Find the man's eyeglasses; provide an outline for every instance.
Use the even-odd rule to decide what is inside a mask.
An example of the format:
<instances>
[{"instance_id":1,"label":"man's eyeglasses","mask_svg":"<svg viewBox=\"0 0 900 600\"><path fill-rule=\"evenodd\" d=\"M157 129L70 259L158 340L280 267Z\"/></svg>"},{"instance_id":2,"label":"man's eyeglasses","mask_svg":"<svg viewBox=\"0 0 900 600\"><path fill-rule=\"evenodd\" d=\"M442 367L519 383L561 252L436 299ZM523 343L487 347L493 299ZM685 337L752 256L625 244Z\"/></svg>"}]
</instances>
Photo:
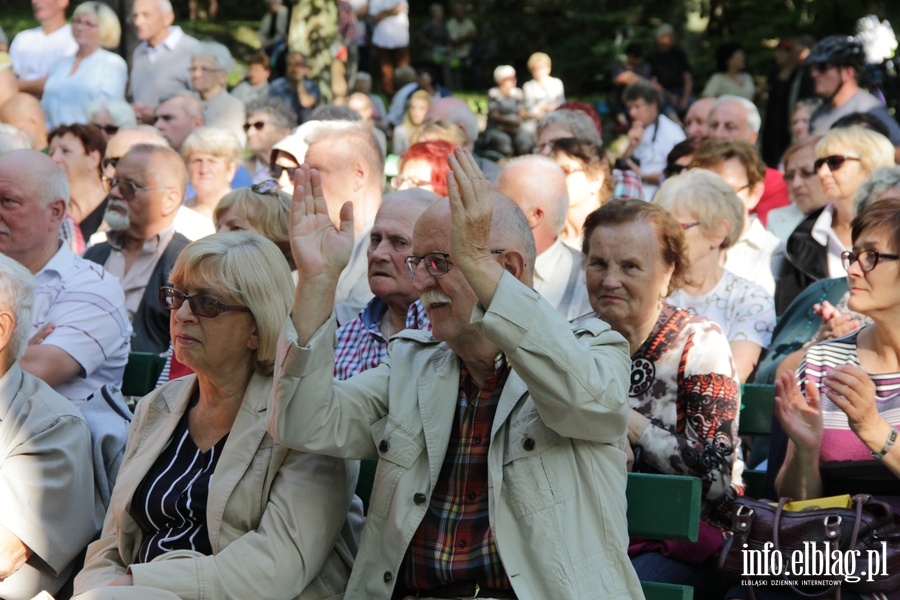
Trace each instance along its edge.
<instances>
[{"instance_id":1,"label":"man's eyeglasses","mask_svg":"<svg viewBox=\"0 0 900 600\"><path fill-rule=\"evenodd\" d=\"M273 163L270 167L270 175L276 180L281 178L282 173L286 172L290 180L294 180L294 175L299 167L284 167Z\"/></svg>"},{"instance_id":2,"label":"man's eyeglasses","mask_svg":"<svg viewBox=\"0 0 900 600\"><path fill-rule=\"evenodd\" d=\"M421 187L431 185L431 186L440 185L441 181L426 181L410 176L396 176L391 179L391 185L393 189L398 190Z\"/></svg>"},{"instance_id":3,"label":"man's eyeglasses","mask_svg":"<svg viewBox=\"0 0 900 600\"><path fill-rule=\"evenodd\" d=\"M246 134L252 128L260 132L268 123L264 121L256 121L252 123L248 122L243 125L243 128Z\"/></svg>"},{"instance_id":4,"label":"man's eyeglasses","mask_svg":"<svg viewBox=\"0 0 900 600\"><path fill-rule=\"evenodd\" d=\"M184 302L188 301L191 310L197 317L213 318L224 312L232 311L245 312L251 312L249 308L245 306L226 305L209 295L201 294L190 296L172 287L160 287L158 293L158 299L161 306L165 309L172 311L180 309Z\"/></svg>"},{"instance_id":5,"label":"man's eyeglasses","mask_svg":"<svg viewBox=\"0 0 900 600\"><path fill-rule=\"evenodd\" d=\"M861 252L845 251L841 253L841 259L844 269L848 271L853 262L857 262L861 270L865 273L872 271L878 265L881 260L895 260L900 259L900 255L894 254L883 253L873 250L866 250Z\"/></svg>"},{"instance_id":6,"label":"man's eyeglasses","mask_svg":"<svg viewBox=\"0 0 900 600\"><path fill-rule=\"evenodd\" d=\"M117 177L109 178L109 187L110 191L114 188L119 187L120 192L124 200L129 201L134 199L138 190L144 191L153 190L164 190L170 188L163 186L141 186L132 181Z\"/></svg>"},{"instance_id":7,"label":"man's eyeglasses","mask_svg":"<svg viewBox=\"0 0 900 600\"><path fill-rule=\"evenodd\" d=\"M452 266L452 264L449 260L449 253L432 252L421 256L409 256L404 260L410 278L413 279L420 263L424 264L425 268L429 275L436 278L447 274ZM503 253L506 249L494 249L489 252L493 255L498 255Z\"/></svg>"},{"instance_id":8,"label":"man's eyeglasses","mask_svg":"<svg viewBox=\"0 0 900 600\"><path fill-rule=\"evenodd\" d=\"M834 172L840 169L846 161L861 161L861 157L856 157L844 155L833 155L825 157L819 158L814 161L814 169L817 173L826 163L830 171Z\"/></svg>"}]
</instances>

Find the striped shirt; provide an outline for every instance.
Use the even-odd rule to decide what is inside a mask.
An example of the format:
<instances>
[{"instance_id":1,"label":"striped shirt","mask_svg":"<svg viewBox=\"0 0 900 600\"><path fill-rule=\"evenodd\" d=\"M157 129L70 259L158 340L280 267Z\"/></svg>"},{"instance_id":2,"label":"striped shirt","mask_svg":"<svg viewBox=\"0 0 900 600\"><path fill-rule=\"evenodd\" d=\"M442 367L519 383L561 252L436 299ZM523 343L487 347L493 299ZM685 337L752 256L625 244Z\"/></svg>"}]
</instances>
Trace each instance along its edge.
<instances>
[{"instance_id":1,"label":"striped shirt","mask_svg":"<svg viewBox=\"0 0 900 600\"><path fill-rule=\"evenodd\" d=\"M205 453L196 446L188 431L188 411L180 420L169 441L136 490L132 502L132 514L144 534L136 562L143 563L152 561L159 556L175 550L192 550L211 556L212 551L206 519L207 501L213 473L227 439L227 434Z\"/></svg>"},{"instance_id":2,"label":"striped shirt","mask_svg":"<svg viewBox=\"0 0 900 600\"><path fill-rule=\"evenodd\" d=\"M488 501L488 467L487 458L492 425L501 393L510 372L508 364L501 356L494 372L479 390L463 365L460 371L459 395L453 426L442 468L432 494L427 512L412 539L403 562L403 582L408 589L425 591L452 583L477 583L483 588L512 589L501 561L490 524Z\"/></svg>"},{"instance_id":3,"label":"striped shirt","mask_svg":"<svg viewBox=\"0 0 900 600\"><path fill-rule=\"evenodd\" d=\"M810 381L818 386L821 400L824 430L820 453L820 461L828 462L874 460L869 449L851 430L845 413L825 396L825 387L823 381L827 371L836 367L849 364L860 366L857 350L857 339L860 329L846 336L814 345L808 348L805 358L798 367L797 374L801 389L805 389L805 382ZM880 416L893 426L900 425L900 373L868 374L875 385L875 399L877 410Z\"/></svg>"},{"instance_id":4,"label":"striped shirt","mask_svg":"<svg viewBox=\"0 0 900 600\"><path fill-rule=\"evenodd\" d=\"M373 297L355 319L340 326L336 332L337 344L335 351L334 377L339 380L345 380L357 374L377 366L388 355L389 341L385 339L380 329L380 324L388 309L386 303L378 297ZM432 330L421 301L415 301L408 309L405 325L407 329Z\"/></svg>"}]
</instances>

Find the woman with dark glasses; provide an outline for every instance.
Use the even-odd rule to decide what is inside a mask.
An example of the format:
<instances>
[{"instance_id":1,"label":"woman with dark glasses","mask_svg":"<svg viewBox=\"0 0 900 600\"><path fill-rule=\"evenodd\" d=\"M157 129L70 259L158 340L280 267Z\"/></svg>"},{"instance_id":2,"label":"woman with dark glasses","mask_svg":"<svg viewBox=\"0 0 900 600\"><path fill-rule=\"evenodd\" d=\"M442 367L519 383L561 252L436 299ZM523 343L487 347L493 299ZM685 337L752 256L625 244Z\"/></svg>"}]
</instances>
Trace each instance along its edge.
<instances>
[{"instance_id":1,"label":"woman with dark glasses","mask_svg":"<svg viewBox=\"0 0 900 600\"><path fill-rule=\"evenodd\" d=\"M273 384L272 376L277 338L291 305L292 291L287 266L277 246L261 236L247 233L219 233L191 243L180 255L170 277L172 286L159 288L161 306L171 311L170 325L177 358L196 372L151 393L139 403L101 537L88 548L85 566L75 581L75 595L90 592L90 598L266 598L279 599L340 597L348 579L361 520L361 504L353 496L358 469L356 463L289 450L275 443L266 431L267 400Z\"/></svg>"},{"instance_id":2,"label":"woman with dark glasses","mask_svg":"<svg viewBox=\"0 0 900 600\"><path fill-rule=\"evenodd\" d=\"M815 145L816 158L813 165L827 203L823 208L811 212L795 229L786 241L782 261L773 267L776 277L776 312L782 315L794 298L810 284L821 279L839 277L843 272L840 256L849 247L851 240L850 223L854 216L854 196L875 168L894 166L894 147L887 138L873 131L858 126L831 130Z\"/></svg>"},{"instance_id":3,"label":"woman with dark glasses","mask_svg":"<svg viewBox=\"0 0 900 600\"><path fill-rule=\"evenodd\" d=\"M775 484L779 496L790 496L797 500L846 493L865 493L869 490L853 489L834 474L842 461L869 461L870 466L878 462L895 477L900 477L900 445L897 441L900 418L900 396L896 392L900 379L900 322L897 318L900 292L900 199L884 199L873 204L852 221L852 249L843 252L841 258L850 288L849 308L870 318L872 323L843 337L811 346L796 372L783 374L776 383L776 417L788 440L786 449L771 455L769 469L773 468L772 459L782 461Z\"/></svg>"}]
</instances>

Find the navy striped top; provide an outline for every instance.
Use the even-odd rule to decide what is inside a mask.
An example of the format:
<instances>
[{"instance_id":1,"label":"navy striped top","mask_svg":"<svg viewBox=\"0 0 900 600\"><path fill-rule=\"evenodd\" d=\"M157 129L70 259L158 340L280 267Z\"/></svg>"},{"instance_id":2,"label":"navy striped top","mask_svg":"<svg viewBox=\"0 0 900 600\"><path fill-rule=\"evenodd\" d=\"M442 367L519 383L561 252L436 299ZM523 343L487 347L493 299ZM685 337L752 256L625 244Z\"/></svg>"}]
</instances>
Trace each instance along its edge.
<instances>
[{"instance_id":1,"label":"navy striped top","mask_svg":"<svg viewBox=\"0 0 900 600\"><path fill-rule=\"evenodd\" d=\"M188 411L179 422L170 439L153 465L137 488L131 503L132 515L141 528L144 535L136 561L140 563L149 562L161 555L176 550L193 550L211 556L212 551L206 519L207 500L213 474L220 455L227 439L227 434L205 453L196 446L188 431Z\"/></svg>"}]
</instances>

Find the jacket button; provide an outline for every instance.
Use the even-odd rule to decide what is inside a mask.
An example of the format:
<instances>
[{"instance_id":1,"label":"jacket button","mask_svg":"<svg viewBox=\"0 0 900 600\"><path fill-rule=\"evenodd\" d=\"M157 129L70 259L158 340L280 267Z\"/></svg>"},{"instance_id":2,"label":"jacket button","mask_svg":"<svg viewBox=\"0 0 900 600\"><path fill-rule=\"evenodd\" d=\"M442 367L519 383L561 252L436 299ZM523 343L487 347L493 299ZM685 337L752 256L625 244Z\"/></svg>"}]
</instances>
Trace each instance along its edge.
<instances>
[{"instance_id":1,"label":"jacket button","mask_svg":"<svg viewBox=\"0 0 900 600\"><path fill-rule=\"evenodd\" d=\"M379 444L378 448L380 452L385 453L388 451L390 446L388 441L386 440L381 440Z\"/></svg>"},{"instance_id":2,"label":"jacket button","mask_svg":"<svg viewBox=\"0 0 900 600\"><path fill-rule=\"evenodd\" d=\"M426 498L425 494L421 493L418 493L414 494L413 499L415 504L420 505L426 502Z\"/></svg>"},{"instance_id":3,"label":"jacket button","mask_svg":"<svg viewBox=\"0 0 900 600\"><path fill-rule=\"evenodd\" d=\"M393 577L391 572L390 571L386 571L383 576L383 579L385 583L389 583L392 581Z\"/></svg>"},{"instance_id":4,"label":"jacket button","mask_svg":"<svg viewBox=\"0 0 900 600\"><path fill-rule=\"evenodd\" d=\"M533 450L535 446L535 442L533 438L526 438L523 443L523 448L527 451L531 451Z\"/></svg>"}]
</instances>

